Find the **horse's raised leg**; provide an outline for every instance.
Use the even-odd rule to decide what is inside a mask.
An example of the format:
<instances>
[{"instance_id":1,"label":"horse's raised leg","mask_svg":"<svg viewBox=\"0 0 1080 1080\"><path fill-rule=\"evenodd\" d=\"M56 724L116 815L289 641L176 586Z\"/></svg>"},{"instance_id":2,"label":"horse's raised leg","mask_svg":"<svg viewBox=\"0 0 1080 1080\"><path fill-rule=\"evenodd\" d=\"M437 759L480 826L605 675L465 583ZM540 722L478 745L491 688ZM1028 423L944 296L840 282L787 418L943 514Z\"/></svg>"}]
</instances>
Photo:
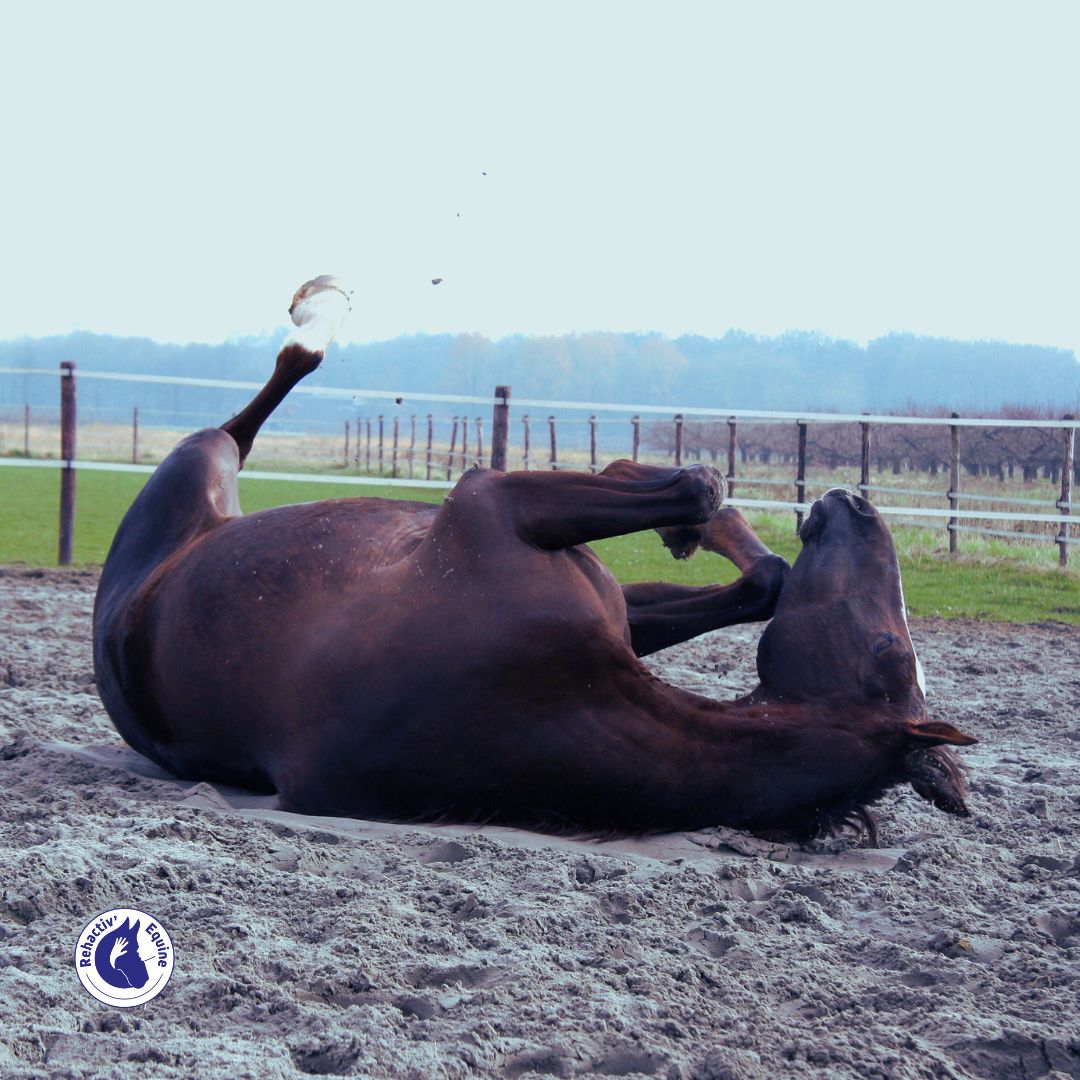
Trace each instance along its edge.
<instances>
[{"instance_id":1,"label":"horse's raised leg","mask_svg":"<svg viewBox=\"0 0 1080 1080\"><path fill-rule=\"evenodd\" d=\"M255 437L263 424L299 381L318 367L324 357L321 351L313 352L294 342L286 344L278 354L274 371L267 383L257 394L253 400L219 429L233 437L239 452L239 464L241 468L252 447Z\"/></svg>"},{"instance_id":2,"label":"horse's raised leg","mask_svg":"<svg viewBox=\"0 0 1080 1080\"><path fill-rule=\"evenodd\" d=\"M239 450L241 468L262 425L298 382L317 368L323 359L325 349L340 326L349 306L348 294L333 277L326 275L305 283L295 294L290 313L297 328L286 341L278 355L273 373L264 387L242 411L220 427L232 436Z\"/></svg>"},{"instance_id":3,"label":"horse's raised leg","mask_svg":"<svg viewBox=\"0 0 1080 1080\"><path fill-rule=\"evenodd\" d=\"M786 561L775 555L761 542L738 510L726 507L717 511L704 526L699 526L701 546L727 558L743 573L733 584L699 587L674 585L665 583L643 583L624 586L632 646L637 655L643 656L724 626L769 619L773 613L788 567Z\"/></svg>"},{"instance_id":4,"label":"horse's raised leg","mask_svg":"<svg viewBox=\"0 0 1080 1080\"><path fill-rule=\"evenodd\" d=\"M495 475L502 500L501 511L510 516L519 537L543 549L565 548L623 534L662 526L706 521L719 506L723 495L723 479L713 468L697 464L688 468L660 468L628 462L620 462L598 474L571 472L519 472Z\"/></svg>"},{"instance_id":5,"label":"horse's raised leg","mask_svg":"<svg viewBox=\"0 0 1080 1080\"><path fill-rule=\"evenodd\" d=\"M120 525L104 568L98 595L99 606L141 582L165 558L228 517L240 514L236 479L259 428L297 382L320 365L324 349L347 310L347 296L334 280L327 277L308 282L295 295L291 312L297 327L278 354L273 375L245 409L217 429L206 429L185 438L162 462L131 506Z\"/></svg>"}]
</instances>

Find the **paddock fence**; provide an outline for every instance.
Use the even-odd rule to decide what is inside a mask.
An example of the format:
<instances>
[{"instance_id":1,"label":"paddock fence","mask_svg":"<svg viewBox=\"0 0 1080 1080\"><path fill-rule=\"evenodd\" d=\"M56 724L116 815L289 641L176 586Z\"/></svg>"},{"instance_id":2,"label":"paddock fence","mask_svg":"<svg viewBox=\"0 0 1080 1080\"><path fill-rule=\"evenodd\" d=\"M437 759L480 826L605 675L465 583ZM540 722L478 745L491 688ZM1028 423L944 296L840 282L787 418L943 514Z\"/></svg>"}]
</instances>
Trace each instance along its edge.
<instances>
[{"instance_id":1,"label":"paddock fence","mask_svg":"<svg viewBox=\"0 0 1080 1080\"><path fill-rule=\"evenodd\" d=\"M492 395L457 395L300 385L289 395L314 397L330 416L292 415L283 407L265 424L243 474L245 478L340 484L448 488L474 463L502 469L574 469L597 472L615 458L678 466L707 460L726 476L729 504L750 511L791 511L798 529L815 496L838 485L859 491L895 524L945 528L949 552L957 552L964 534L1057 545L1059 566L1068 567L1070 549L1080 538L1070 534L1073 484L1080 481L1075 445L1079 421L1072 416L1016 419L938 415L843 414L514 399L510 387L498 386ZM263 384L255 382L84 370L67 361L61 365L58 407L0 405L0 466L61 469L60 564L71 562L77 470L149 473L187 431L218 424L237 411ZM0 367L7 402L13 399L12 379L57 378L54 370ZM77 382L113 387L76 407ZM139 405L150 388L171 387L169 405Z\"/></svg>"}]
</instances>

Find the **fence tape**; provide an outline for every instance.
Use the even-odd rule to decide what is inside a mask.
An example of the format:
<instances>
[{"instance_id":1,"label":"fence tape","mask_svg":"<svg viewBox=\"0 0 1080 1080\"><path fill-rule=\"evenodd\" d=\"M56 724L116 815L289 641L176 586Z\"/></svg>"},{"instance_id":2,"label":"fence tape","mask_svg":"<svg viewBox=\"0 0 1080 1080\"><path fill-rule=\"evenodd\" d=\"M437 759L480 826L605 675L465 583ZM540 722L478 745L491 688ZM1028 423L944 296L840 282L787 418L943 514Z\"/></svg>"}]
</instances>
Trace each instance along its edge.
<instances>
[{"instance_id":1,"label":"fence tape","mask_svg":"<svg viewBox=\"0 0 1080 1080\"><path fill-rule=\"evenodd\" d=\"M767 421L842 423L856 422L874 424L1013 428L1080 429L1080 420L1015 420L976 418L954 418L708 408L696 406L595 403L519 398L510 397L511 407L556 410L616 411L631 414L661 415L673 419L675 414L681 414L688 420L693 417L728 418ZM489 407L504 403L501 396L477 396L298 385L289 392L325 398L355 400L368 398L485 405ZM76 369L75 377L121 381L259 391L264 384L256 382ZM35 368L0 367L0 374L59 377L59 371Z\"/></svg>"}]
</instances>

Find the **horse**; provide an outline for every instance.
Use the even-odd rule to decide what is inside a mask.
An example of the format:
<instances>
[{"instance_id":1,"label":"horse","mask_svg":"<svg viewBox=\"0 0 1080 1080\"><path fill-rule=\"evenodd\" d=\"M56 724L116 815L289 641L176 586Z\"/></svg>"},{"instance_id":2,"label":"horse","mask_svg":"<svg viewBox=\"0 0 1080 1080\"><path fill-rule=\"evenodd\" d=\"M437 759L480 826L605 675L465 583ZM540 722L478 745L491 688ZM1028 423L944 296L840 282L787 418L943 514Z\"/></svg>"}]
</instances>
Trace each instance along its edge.
<instances>
[{"instance_id":1,"label":"horse","mask_svg":"<svg viewBox=\"0 0 1080 1080\"><path fill-rule=\"evenodd\" d=\"M948 747L975 741L944 722L930 720L918 682L891 537L872 505L849 495L827 494L806 519L802 552L792 568L765 547L738 512L721 506L723 480L711 467L662 468L621 460L598 473L468 470L439 505L371 497L336 499L241 514L236 480L260 427L296 384L322 362L319 308L336 300L332 278L304 285L290 309L304 332L285 342L265 387L231 420L187 437L164 459L124 516L104 565L94 606L94 663L99 694L118 731L133 748L179 776L276 793L284 810L394 821L498 822L548 830L626 834L722 825L807 838L859 817L885 790L904 782L948 813L966 814L960 770ZM706 525L717 549L743 572L733 585L694 588L662 583L620 586L587 543L633 531ZM640 657L722 626L774 616L758 649L761 686L743 698L721 703L669 685L650 672Z\"/></svg>"}]
</instances>

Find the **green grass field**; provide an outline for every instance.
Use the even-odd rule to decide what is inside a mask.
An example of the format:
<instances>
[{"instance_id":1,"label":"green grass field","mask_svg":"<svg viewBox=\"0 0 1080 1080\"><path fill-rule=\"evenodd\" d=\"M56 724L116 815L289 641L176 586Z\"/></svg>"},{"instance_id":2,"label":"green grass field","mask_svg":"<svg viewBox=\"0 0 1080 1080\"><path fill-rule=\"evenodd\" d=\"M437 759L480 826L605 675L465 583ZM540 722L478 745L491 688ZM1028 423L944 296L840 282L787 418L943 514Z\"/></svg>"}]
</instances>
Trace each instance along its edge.
<instances>
[{"instance_id":1,"label":"green grass field","mask_svg":"<svg viewBox=\"0 0 1080 1080\"><path fill-rule=\"evenodd\" d=\"M955 558L940 550L941 534L899 527L894 529L910 612L917 616L967 617L1014 622L1057 621L1080 625L1080 574L1009 559L1005 544L969 544L969 553ZM0 564L21 563L37 566L56 566L60 470L0 467L3 513L0 517ZM592 545L620 581L665 580L691 585L731 581L735 570L726 561L704 552L687 562L673 561L651 531L599 542ZM86 471L79 472L75 534L75 562L81 565L101 565L118 523L146 479L145 475ZM241 503L246 512L287 503L366 494L441 502L443 491L248 479L241 476ZM765 513L750 516L751 523L767 545L791 561L799 550L791 514ZM1080 548L1074 555L1080 564Z\"/></svg>"}]
</instances>

